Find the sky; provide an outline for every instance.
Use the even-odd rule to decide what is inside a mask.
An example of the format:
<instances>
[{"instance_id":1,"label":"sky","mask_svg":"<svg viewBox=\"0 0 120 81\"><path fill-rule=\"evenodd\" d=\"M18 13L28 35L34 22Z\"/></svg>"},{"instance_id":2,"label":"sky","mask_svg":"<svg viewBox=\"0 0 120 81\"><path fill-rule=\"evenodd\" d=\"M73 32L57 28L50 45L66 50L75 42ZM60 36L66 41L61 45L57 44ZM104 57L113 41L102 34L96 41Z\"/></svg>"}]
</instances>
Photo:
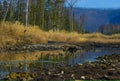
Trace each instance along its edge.
<instances>
[{"instance_id":1,"label":"sky","mask_svg":"<svg viewBox=\"0 0 120 81\"><path fill-rule=\"evenodd\" d=\"M75 7L81 7L85 8L83 7L90 8L104 8L102 9L108 8L112 8L117 9L115 8L120 8L120 0L78 0L76 4L75 3Z\"/></svg>"}]
</instances>

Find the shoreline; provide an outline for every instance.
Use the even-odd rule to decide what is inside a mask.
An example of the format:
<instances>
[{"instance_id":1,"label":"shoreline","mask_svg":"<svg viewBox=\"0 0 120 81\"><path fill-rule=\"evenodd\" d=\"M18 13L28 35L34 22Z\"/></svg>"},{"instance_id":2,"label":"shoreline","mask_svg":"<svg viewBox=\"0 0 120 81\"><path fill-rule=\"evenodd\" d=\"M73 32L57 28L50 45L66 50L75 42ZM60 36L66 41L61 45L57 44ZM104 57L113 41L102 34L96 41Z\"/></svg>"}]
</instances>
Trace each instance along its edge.
<instances>
[{"instance_id":1,"label":"shoreline","mask_svg":"<svg viewBox=\"0 0 120 81\"><path fill-rule=\"evenodd\" d=\"M47 81L51 80L53 81L72 80L120 80L120 66L119 68L120 64L120 54L114 54L110 55L106 55L96 58L98 59L94 62L87 62L83 64L77 64L73 66L69 65L61 66L51 67L47 68L43 67L39 64L37 63L33 65L38 65L36 66L32 66L36 68L36 70L27 72L17 72L15 73L13 72L8 75L9 76L3 79L4 80L21 80L25 79L29 81L29 79L29 78L31 79L35 81ZM26 77L29 76L29 77L30 78ZM33 75L35 76L30 76ZM19 79L18 77L19 75ZM23 75L25 76L22 76Z\"/></svg>"},{"instance_id":2,"label":"shoreline","mask_svg":"<svg viewBox=\"0 0 120 81\"><path fill-rule=\"evenodd\" d=\"M17 22L14 23L10 22L4 22L4 24L3 25L1 21L0 28L0 39L1 37L0 44L0 49L1 51L18 50L23 50L28 49L28 51L30 46L32 48L29 50L33 50L38 48L34 46L36 45L43 44L53 43L52 44L56 42L60 44L66 44L73 45L84 48L95 47L113 47L117 48L120 47L120 34L106 35L98 32L90 33L84 33L84 34L73 31L74 32L69 32L64 30L58 31L55 32L51 30L47 31L45 31L41 30L38 26L30 26L26 27L22 24ZM59 48L60 47L52 47L51 49L49 48L42 47L40 46L42 48L49 49L51 50ZM39 48L39 46L37 47Z\"/></svg>"},{"instance_id":3,"label":"shoreline","mask_svg":"<svg viewBox=\"0 0 120 81\"><path fill-rule=\"evenodd\" d=\"M74 49L78 49L77 50L81 49L85 49L100 48L120 48L120 43L99 43L91 42L77 43L64 43L66 42L62 43L56 42L55 43L51 43L41 44L30 45L16 46L6 46L6 48L0 48L0 52L4 52L15 51L32 51L30 52L38 50L36 51L47 51L62 50L69 51L69 48L73 48L70 50Z\"/></svg>"}]
</instances>

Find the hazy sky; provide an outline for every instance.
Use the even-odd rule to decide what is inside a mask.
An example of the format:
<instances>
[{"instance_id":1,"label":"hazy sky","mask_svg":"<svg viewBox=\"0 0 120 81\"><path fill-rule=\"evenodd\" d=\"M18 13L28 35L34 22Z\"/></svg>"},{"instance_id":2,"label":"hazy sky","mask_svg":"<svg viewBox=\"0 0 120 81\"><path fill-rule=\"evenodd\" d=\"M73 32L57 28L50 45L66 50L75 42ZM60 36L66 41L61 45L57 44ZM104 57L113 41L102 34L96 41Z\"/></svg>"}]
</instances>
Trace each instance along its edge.
<instances>
[{"instance_id":1,"label":"hazy sky","mask_svg":"<svg viewBox=\"0 0 120 81\"><path fill-rule=\"evenodd\" d=\"M81 7L94 8L120 8L120 0L78 0L78 1L75 6L77 7Z\"/></svg>"}]
</instances>

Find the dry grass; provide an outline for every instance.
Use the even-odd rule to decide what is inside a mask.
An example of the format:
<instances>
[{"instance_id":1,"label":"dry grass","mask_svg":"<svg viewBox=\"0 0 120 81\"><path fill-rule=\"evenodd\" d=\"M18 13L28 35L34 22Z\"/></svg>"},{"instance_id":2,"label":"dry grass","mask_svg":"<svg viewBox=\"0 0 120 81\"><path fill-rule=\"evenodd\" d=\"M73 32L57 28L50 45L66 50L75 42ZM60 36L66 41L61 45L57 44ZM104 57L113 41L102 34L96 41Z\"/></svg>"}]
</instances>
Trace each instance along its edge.
<instances>
[{"instance_id":1,"label":"dry grass","mask_svg":"<svg viewBox=\"0 0 120 81\"><path fill-rule=\"evenodd\" d=\"M104 35L100 33L84 34L79 34L75 32L71 32L71 33L65 31L55 32L51 31L47 32L45 32L41 30L36 26L30 26L26 27L18 22L13 23L7 22L2 23L1 21L0 26L0 47L13 46L19 45L19 46L27 44L34 44L47 43L48 40L61 41L70 43L74 43L91 42L108 43L120 43L120 34L115 34L110 36Z\"/></svg>"},{"instance_id":2,"label":"dry grass","mask_svg":"<svg viewBox=\"0 0 120 81\"><path fill-rule=\"evenodd\" d=\"M8 22L3 23L5 24L1 24L0 29L0 38L1 38L0 42L0 46L13 45L11 46L17 45L30 44L45 43L46 43L48 39L46 38L48 38L46 33L42 31L37 27L36 26L32 27L31 26L27 27L25 27L21 24L17 22L13 24Z\"/></svg>"}]
</instances>

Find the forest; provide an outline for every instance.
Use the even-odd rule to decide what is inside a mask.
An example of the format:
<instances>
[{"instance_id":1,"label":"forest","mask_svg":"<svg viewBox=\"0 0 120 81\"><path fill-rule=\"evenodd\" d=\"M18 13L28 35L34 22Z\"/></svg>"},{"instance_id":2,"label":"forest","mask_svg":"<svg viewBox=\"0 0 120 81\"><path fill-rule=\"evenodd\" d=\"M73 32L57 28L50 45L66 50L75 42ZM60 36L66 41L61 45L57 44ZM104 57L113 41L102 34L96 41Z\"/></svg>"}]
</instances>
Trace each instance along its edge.
<instances>
[{"instance_id":1,"label":"forest","mask_svg":"<svg viewBox=\"0 0 120 81\"><path fill-rule=\"evenodd\" d=\"M25 25L31 25L35 26L36 25L40 27L40 29L47 31L49 30L58 31L62 30L71 31L75 31L80 32L84 31L83 24L84 26L84 20L85 19L81 18L82 23L81 21L80 28L79 26L76 22L74 18L73 8L77 0L73 0L69 1L65 0L28 0L28 2L24 0L2 0L4 1L0 1L0 20L13 22L18 21L21 23L23 23ZM68 7L66 7L66 4L68 4Z\"/></svg>"}]
</instances>

